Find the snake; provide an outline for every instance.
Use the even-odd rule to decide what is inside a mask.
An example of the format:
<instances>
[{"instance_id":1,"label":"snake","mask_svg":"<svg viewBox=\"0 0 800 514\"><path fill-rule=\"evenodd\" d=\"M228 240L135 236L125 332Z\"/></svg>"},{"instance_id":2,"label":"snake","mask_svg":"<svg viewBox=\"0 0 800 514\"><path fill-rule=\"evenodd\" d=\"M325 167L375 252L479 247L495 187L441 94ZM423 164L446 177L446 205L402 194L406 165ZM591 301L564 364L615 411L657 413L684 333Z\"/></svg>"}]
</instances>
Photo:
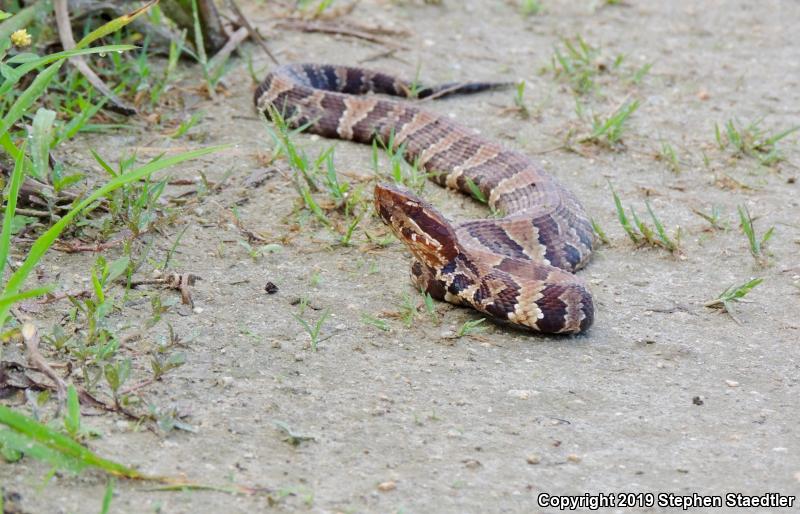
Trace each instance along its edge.
<instances>
[{"instance_id":1,"label":"snake","mask_svg":"<svg viewBox=\"0 0 800 514\"><path fill-rule=\"evenodd\" d=\"M529 156L488 139L443 115L419 107L419 100L483 91L507 85L499 82L467 82L425 86L379 71L343 65L297 63L281 65L270 71L254 92L255 105L269 120L280 114L290 128L302 128L319 136L368 144L378 141L401 153L407 162L416 164L437 184L486 201L494 217L453 222L412 191L400 185L377 182L374 191L375 212L412 254L411 281L432 298L474 308L495 321L525 330L549 334L574 334L586 331L594 320L594 301L585 280L573 273L588 264L596 240L592 224L578 198Z\"/></svg>"}]
</instances>

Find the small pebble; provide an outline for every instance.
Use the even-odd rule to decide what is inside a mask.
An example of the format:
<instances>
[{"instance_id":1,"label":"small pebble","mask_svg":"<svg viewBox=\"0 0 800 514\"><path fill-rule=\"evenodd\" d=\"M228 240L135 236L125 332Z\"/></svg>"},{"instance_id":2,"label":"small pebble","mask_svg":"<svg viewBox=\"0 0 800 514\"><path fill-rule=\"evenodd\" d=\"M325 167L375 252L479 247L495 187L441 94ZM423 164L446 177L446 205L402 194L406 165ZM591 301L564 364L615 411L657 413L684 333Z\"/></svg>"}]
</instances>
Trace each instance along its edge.
<instances>
[{"instance_id":1,"label":"small pebble","mask_svg":"<svg viewBox=\"0 0 800 514\"><path fill-rule=\"evenodd\" d=\"M582 461L581 457L575 454L571 454L567 456L567 461L575 463L578 463Z\"/></svg>"},{"instance_id":2,"label":"small pebble","mask_svg":"<svg viewBox=\"0 0 800 514\"><path fill-rule=\"evenodd\" d=\"M519 390L513 389L506 392L509 396L523 400L528 400L531 395L531 391L527 390Z\"/></svg>"},{"instance_id":3,"label":"small pebble","mask_svg":"<svg viewBox=\"0 0 800 514\"><path fill-rule=\"evenodd\" d=\"M526 458L526 462L531 465L536 465L540 463L541 462L541 458L539 455L535 454L531 454Z\"/></svg>"},{"instance_id":4,"label":"small pebble","mask_svg":"<svg viewBox=\"0 0 800 514\"><path fill-rule=\"evenodd\" d=\"M738 381L730 380L725 380L725 382L729 387L734 388L739 386L739 382Z\"/></svg>"},{"instance_id":5,"label":"small pebble","mask_svg":"<svg viewBox=\"0 0 800 514\"><path fill-rule=\"evenodd\" d=\"M478 460L474 459L468 459L464 461L464 463L465 467L472 470L476 470L483 466L482 465Z\"/></svg>"},{"instance_id":6,"label":"small pebble","mask_svg":"<svg viewBox=\"0 0 800 514\"><path fill-rule=\"evenodd\" d=\"M378 490L382 492L387 492L392 491L396 489L396 482L394 481L387 481L381 483L377 485Z\"/></svg>"}]
</instances>

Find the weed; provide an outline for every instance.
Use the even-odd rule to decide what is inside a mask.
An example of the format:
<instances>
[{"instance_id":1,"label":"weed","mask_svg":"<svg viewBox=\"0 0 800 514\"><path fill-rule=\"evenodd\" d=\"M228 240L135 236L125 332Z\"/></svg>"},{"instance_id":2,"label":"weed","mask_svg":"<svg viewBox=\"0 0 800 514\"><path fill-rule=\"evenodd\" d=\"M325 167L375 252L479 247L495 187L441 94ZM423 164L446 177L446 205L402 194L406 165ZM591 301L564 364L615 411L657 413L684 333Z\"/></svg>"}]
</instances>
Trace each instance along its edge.
<instances>
[{"instance_id":1,"label":"weed","mask_svg":"<svg viewBox=\"0 0 800 514\"><path fill-rule=\"evenodd\" d=\"M762 118L743 126L738 121L728 120L724 125L724 132L716 122L714 128L715 139L719 148L724 150L730 147L734 152L734 156L748 156L756 159L765 166L772 166L785 159L778 147L778 142L800 129L800 125L782 131L775 134L765 133L761 128Z\"/></svg>"},{"instance_id":2,"label":"weed","mask_svg":"<svg viewBox=\"0 0 800 514\"><path fill-rule=\"evenodd\" d=\"M542 10L543 7L540 0L521 0L520 5L520 9L521 13L525 16L531 16L539 14Z\"/></svg>"},{"instance_id":3,"label":"weed","mask_svg":"<svg viewBox=\"0 0 800 514\"><path fill-rule=\"evenodd\" d=\"M662 141L660 151L658 155L658 159L664 161L667 165L669 169L673 172L677 174L681 172L680 164L676 153L674 149L671 144L665 141Z\"/></svg>"},{"instance_id":4,"label":"weed","mask_svg":"<svg viewBox=\"0 0 800 514\"><path fill-rule=\"evenodd\" d=\"M710 213L705 213L699 210L693 209L693 212L702 218L706 220L710 224L712 229L719 230L726 230L726 227L721 224L721 213L719 207L714 204L711 208Z\"/></svg>"},{"instance_id":5,"label":"weed","mask_svg":"<svg viewBox=\"0 0 800 514\"><path fill-rule=\"evenodd\" d=\"M763 278L754 278L743 284L736 286L731 286L724 291L716 298L705 303L704 306L711 308L718 308L726 312L738 323L739 321L733 314L731 308L731 303L744 301L743 299L750 291L763 282Z\"/></svg>"},{"instance_id":6,"label":"weed","mask_svg":"<svg viewBox=\"0 0 800 514\"><path fill-rule=\"evenodd\" d=\"M388 175L395 183L403 185L418 193L422 191L427 181L429 174L420 168L418 160L410 163L405 159L406 151L406 144L396 144L394 132L390 132L387 142L380 138L374 138L372 148L372 159L374 171L377 176L383 175L380 171L380 162L379 157L381 148L389 161L389 167L390 171Z\"/></svg>"},{"instance_id":7,"label":"weed","mask_svg":"<svg viewBox=\"0 0 800 514\"><path fill-rule=\"evenodd\" d=\"M429 292L421 291L426 311L435 323L439 323L439 317L435 307L435 304L433 299Z\"/></svg>"},{"instance_id":8,"label":"weed","mask_svg":"<svg viewBox=\"0 0 800 514\"><path fill-rule=\"evenodd\" d=\"M655 230L640 219L633 208L629 208L631 217L628 217L622 204L620 199L612 187L611 189L618 218L621 225L631 240L636 244L645 244L655 247L661 247L673 253L680 253L680 229L677 229L674 237L670 237L667 233L662 223L650 206L649 202L645 202L647 210L652 220Z\"/></svg>"},{"instance_id":9,"label":"weed","mask_svg":"<svg viewBox=\"0 0 800 514\"><path fill-rule=\"evenodd\" d=\"M180 123L179 125L173 133L169 134L169 137L175 139L182 137L184 135L202 119L205 113L202 111L195 111L190 117L190 118Z\"/></svg>"},{"instance_id":10,"label":"weed","mask_svg":"<svg viewBox=\"0 0 800 514\"><path fill-rule=\"evenodd\" d=\"M368 325L370 325L387 332L391 330L389 326L385 321L365 313L363 313L361 317L362 322Z\"/></svg>"},{"instance_id":11,"label":"weed","mask_svg":"<svg viewBox=\"0 0 800 514\"><path fill-rule=\"evenodd\" d=\"M316 351L318 343L320 342L319 336L323 325L330 313L330 309L326 308L315 323L314 321L313 327L308 321L295 314L291 315L301 324L303 328L310 337L312 350ZM301 309L301 315L305 309Z\"/></svg>"},{"instance_id":12,"label":"weed","mask_svg":"<svg viewBox=\"0 0 800 514\"><path fill-rule=\"evenodd\" d=\"M524 96L526 85L526 81L520 81L516 86L514 100L514 104L518 112L522 118L526 119L530 117L530 112L525 102Z\"/></svg>"},{"instance_id":13,"label":"weed","mask_svg":"<svg viewBox=\"0 0 800 514\"><path fill-rule=\"evenodd\" d=\"M591 46L580 36L576 36L574 40L562 39L563 51L556 47L552 61L552 69L557 77L564 76L576 94L582 95L593 91L595 87L595 77L599 71L596 60L599 55L599 50Z\"/></svg>"},{"instance_id":14,"label":"weed","mask_svg":"<svg viewBox=\"0 0 800 514\"><path fill-rule=\"evenodd\" d=\"M8 428L0 430L0 443L4 449L9 449L49 463L55 467L76 473L88 467L97 468L113 475L131 478L147 478L146 476L133 469L101 457L86 448L71 438L46 425L12 410L0 404L0 423Z\"/></svg>"},{"instance_id":15,"label":"weed","mask_svg":"<svg viewBox=\"0 0 800 514\"><path fill-rule=\"evenodd\" d=\"M596 221L592 217L591 222L592 228L594 232L603 244L610 245L610 241L605 232Z\"/></svg>"},{"instance_id":16,"label":"weed","mask_svg":"<svg viewBox=\"0 0 800 514\"><path fill-rule=\"evenodd\" d=\"M485 317L479 319L469 320L463 323L457 332L456 335L458 338L480 333L485 331L487 327L480 325L486 321Z\"/></svg>"},{"instance_id":17,"label":"weed","mask_svg":"<svg viewBox=\"0 0 800 514\"><path fill-rule=\"evenodd\" d=\"M632 73L629 80L631 84L637 85L641 83L644 78L648 75L654 63L646 63Z\"/></svg>"},{"instance_id":18,"label":"weed","mask_svg":"<svg viewBox=\"0 0 800 514\"><path fill-rule=\"evenodd\" d=\"M638 108L640 104L638 100L625 103L616 109L611 115L604 119L596 116L592 116L592 132L578 140L581 143L592 143L606 146L612 148L618 145L621 141L625 123L628 119Z\"/></svg>"},{"instance_id":19,"label":"weed","mask_svg":"<svg viewBox=\"0 0 800 514\"><path fill-rule=\"evenodd\" d=\"M272 422L279 430L285 434L284 441L294 446L298 446L302 443L305 442L316 441L315 437L307 435L303 435L296 432L286 423L282 421L276 420Z\"/></svg>"},{"instance_id":20,"label":"weed","mask_svg":"<svg viewBox=\"0 0 800 514\"><path fill-rule=\"evenodd\" d=\"M774 234L774 226L768 229L761 238L757 237L749 211L746 206L739 205L737 209L738 211L741 227L748 240L751 254L759 266L765 266L769 263L769 259L765 252L767 243Z\"/></svg>"},{"instance_id":21,"label":"weed","mask_svg":"<svg viewBox=\"0 0 800 514\"><path fill-rule=\"evenodd\" d=\"M405 326L409 328L413 325L417 312L417 305L408 293L403 293L402 301L399 306L400 308L400 318Z\"/></svg>"}]
</instances>

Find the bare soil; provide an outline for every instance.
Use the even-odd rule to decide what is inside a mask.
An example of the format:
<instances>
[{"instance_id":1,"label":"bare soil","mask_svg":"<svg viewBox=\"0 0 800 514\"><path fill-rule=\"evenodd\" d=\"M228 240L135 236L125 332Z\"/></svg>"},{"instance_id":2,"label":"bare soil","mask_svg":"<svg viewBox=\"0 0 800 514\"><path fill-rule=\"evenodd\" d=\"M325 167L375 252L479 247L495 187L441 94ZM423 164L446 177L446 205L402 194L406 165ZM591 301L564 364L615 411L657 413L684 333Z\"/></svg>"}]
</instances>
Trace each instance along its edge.
<instances>
[{"instance_id":1,"label":"bare soil","mask_svg":"<svg viewBox=\"0 0 800 514\"><path fill-rule=\"evenodd\" d=\"M610 238L583 272L596 298L597 318L589 333L576 337L541 336L493 325L477 336L453 337L464 322L480 318L474 311L437 303L438 322L430 318L408 279L408 253L398 241L382 249L370 243L360 227L351 247L340 246L331 232L301 212L286 163L264 164L273 144L252 106L254 84L241 60L225 78L227 89L213 101L196 92L198 70L184 67L183 111L207 113L187 137L172 141L139 119L136 131L80 138L60 160L102 176L87 149L98 148L109 161L135 149L142 158L225 142L233 147L172 171L175 177L229 178L225 187L184 210L175 224L146 239L154 260L162 259L185 228L170 268L203 277L192 289L196 309L174 305L160 323L122 350L134 358L135 377L147 378L146 350L166 336L168 323L187 341L186 363L140 393L159 409L175 407L197 431L153 432L114 413L83 418L104 435L88 444L100 454L159 475L185 475L197 482L265 488L261 495L233 495L212 491L156 492L146 483L117 482L112 512L255 512L265 510L327 512L536 512L537 495L635 491L713 494L800 493L800 345L800 218L797 133L780 143L787 160L771 168L716 145L713 123L763 119L762 128L776 132L800 121L800 54L796 41L800 4L788 1L632 1L610 6L544 1L544 12L525 18L511 2L447 1L440 5L364 0L343 21L406 31L407 35L387 37L406 47L386 57L386 46L352 38L279 29L268 30L270 47L282 60L364 65L430 81L526 79L527 119L513 111L513 90L431 102L427 106L535 157L574 192ZM577 34L600 49L607 70L597 74L597 91L581 100L602 117L629 98L643 103L626 125L623 148L575 144L576 152L561 147L569 130L588 130L576 115L574 91L550 69L554 46ZM25 512L98 512L106 481L100 473L57 474L44 486L47 465L25 459L0 466L0 482ZM646 215L645 198L670 232L682 228L681 255L632 244L617 221L609 182L624 202ZM94 255L51 252L39 278L69 292L87 286ZM774 225L769 266L756 265L735 214L738 205L748 206L760 235ZM372 176L370 148L338 141L334 161L342 178ZM149 293L176 300L179 293L145 289L112 318L121 332L131 332L150 316ZM472 200L429 184L424 195L456 220L487 213ZM729 286L757 277L765 278L730 315L702 306ZM316 352L293 315L300 297L308 297L307 320L331 309ZM233 208L244 226L282 248L252 259L239 241L246 238L234 223ZM261 2L242 2L254 25L268 29L278 9ZM422 308L409 328L394 316L405 292ZM70 309L63 301L37 315L37 324L45 331ZM715 230L692 209L708 212L717 205L728 230ZM672 144L681 164L677 174L658 156L663 141ZM303 135L296 139L312 156L332 142ZM276 421L314 439L291 446ZM254 170L277 169L260 187L245 186ZM261 76L272 65L255 45L253 63ZM654 65L637 85L630 75L648 62ZM385 320L388 332L364 322L364 314ZM385 233L375 218L363 226L378 237ZM267 281L278 286L275 295L264 292ZM618 69L611 66L618 54L626 56Z\"/></svg>"}]
</instances>

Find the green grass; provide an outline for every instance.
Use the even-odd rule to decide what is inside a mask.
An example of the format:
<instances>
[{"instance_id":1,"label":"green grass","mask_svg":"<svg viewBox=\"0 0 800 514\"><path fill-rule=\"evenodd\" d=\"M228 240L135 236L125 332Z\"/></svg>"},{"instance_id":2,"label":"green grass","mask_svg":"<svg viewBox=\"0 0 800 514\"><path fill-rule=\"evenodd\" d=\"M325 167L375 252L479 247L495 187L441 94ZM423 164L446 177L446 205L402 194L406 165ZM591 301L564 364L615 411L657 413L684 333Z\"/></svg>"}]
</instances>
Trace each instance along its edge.
<instances>
[{"instance_id":1,"label":"green grass","mask_svg":"<svg viewBox=\"0 0 800 514\"><path fill-rule=\"evenodd\" d=\"M301 325L304 330L309 336L311 344L311 348L314 352L317 350L320 339L321 330L330 314L330 309L324 309L321 314L315 322L310 322L301 317L305 309L301 309L300 315L292 313L292 315Z\"/></svg>"},{"instance_id":2,"label":"green grass","mask_svg":"<svg viewBox=\"0 0 800 514\"><path fill-rule=\"evenodd\" d=\"M357 228L363 220L372 216L371 200L365 196L363 188L359 186L355 187L340 178L336 171L334 159L335 147L331 146L320 152L316 159L311 159L304 150L295 143L295 136L306 129L307 125L292 129L282 115L274 109L269 109L269 115L273 125L267 125L267 131L275 146L275 157L284 157L292 170L294 179L293 184L303 203L304 209L323 225L337 235L340 244L346 246L351 245Z\"/></svg>"},{"instance_id":3,"label":"green grass","mask_svg":"<svg viewBox=\"0 0 800 514\"><path fill-rule=\"evenodd\" d=\"M562 47L554 49L551 65L556 77L562 77L570 86L576 94L582 95L595 91L595 79L599 71L596 60L599 56L599 50L588 43L579 35L573 39L562 39Z\"/></svg>"},{"instance_id":4,"label":"green grass","mask_svg":"<svg viewBox=\"0 0 800 514\"><path fill-rule=\"evenodd\" d=\"M705 302L704 306L711 308L716 308L721 309L729 314L735 321L740 322L733 314L731 308L732 303L744 301L743 298L759 285L763 282L763 278L754 278L743 284L731 286L725 290L713 300Z\"/></svg>"},{"instance_id":5,"label":"green grass","mask_svg":"<svg viewBox=\"0 0 800 514\"><path fill-rule=\"evenodd\" d=\"M475 335L484 332L488 327L481 325L487 320L484 318L479 319L469 320L463 323L460 327L456 333L456 337L460 338L466 336Z\"/></svg>"},{"instance_id":6,"label":"green grass","mask_svg":"<svg viewBox=\"0 0 800 514\"><path fill-rule=\"evenodd\" d=\"M758 265L763 267L769 264L769 257L766 252L766 246L768 242L774 234L775 226L771 227L759 238L753 225L753 220L746 206L742 205L737 207L741 228L748 240L750 252Z\"/></svg>"},{"instance_id":7,"label":"green grass","mask_svg":"<svg viewBox=\"0 0 800 514\"><path fill-rule=\"evenodd\" d=\"M723 226L721 218L721 212L718 206L713 205L708 213L693 209L693 212L705 220L709 223L712 229L717 230L726 230L726 226Z\"/></svg>"},{"instance_id":8,"label":"green grass","mask_svg":"<svg viewBox=\"0 0 800 514\"><path fill-rule=\"evenodd\" d=\"M530 116L530 111L526 104L524 96L525 95L526 81L521 81L516 84L514 99L514 104L518 112L523 119L528 119Z\"/></svg>"},{"instance_id":9,"label":"green grass","mask_svg":"<svg viewBox=\"0 0 800 514\"><path fill-rule=\"evenodd\" d=\"M666 141L662 141L658 157L658 159L666 163L669 170L676 174L680 173L681 169L680 163L676 153L672 145Z\"/></svg>"},{"instance_id":10,"label":"green grass","mask_svg":"<svg viewBox=\"0 0 800 514\"><path fill-rule=\"evenodd\" d=\"M543 6L540 0L520 0L519 11L525 16L532 16L542 13Z\"/></svg>"},{"instance_id":11,"label":"green grass","mask_svg":"<svg viewBox=\"0 0 800 514\"><path fill-rule=\"evenodd\" d=\"M653 210L649 202L645 201L646 208L653 224L653 227L642 221L638 216L633 208L629 208L630 218L627 214L618 195L612 187L611 189L617 215L620 224L632 242L638 245L645 245L663 248L674 254L680 253L681 249L680 242L680 229L676 230L674 236L670 236L661 221Z\"/></svg>"},{"instance_id":12,"label":"green grass","mask_svg":"<svg viewBox=\"0 0 800 514\"><path fill-rule=\"evenodd\" d=\"M724 123L722 129L718 124L714 123L714 136L720 150L731 150L734 157L748 156L755 159L765 166L771 166L783 161L784 157L778 146L779 142L800 129L799 125L774 133L764 131L761 127L762 118L744 125L737 120L730 119Z\"/></svg>"},{"instance_id":13,"label":"green grass","mask_svg":"<svg viewBox=\"0 0 800 514\"><path fill-rule=\"evenodd\" d=\"M609 245L611 244L610 240L600 225L592 217L591 222L592 228L594 232L597 236L600 241L604 244Z\"/></svg>"},{"instance_id":14,"label":"green grass","mask_svg":"<svg viewBox=\"0 0 800 514\"><path fill-rule=\"evenodd\" d=\"M592 128L589 134L579 139L578 142L583 143L591 143L613 148L618 147L622 140L625 124L633 113L639 108L640 103L637 99L623 104L614 111L608 117L604 118L593 115L591 121Z\"/></svg>"},{"instance_id":15,"label":"green grass","mask_svg":"<svg viewBox=\"0 0 800 514\"><path fill-rule=\"evenodd\" d=\"M87 449L72 438L5 406L0 405L0 425L7 426L0 431L0 443L5 450L12 450L48 463L56 468L76 473L88 468L99 469L111 475L133 479L146 479L151 478L132 468L102 457Z\"/></svg>"},{"instance_id":16,"label":"green grass","mask_svg":"<svg viewBox=\"0 0 800 514\"><path fill-rule=\"evenodd\" d=\"M391 329L386 321L375 317L366 313L362 313L361 319L364 324L372 326L382 331L389 332Z\"/></svg>"}]
</instances>

